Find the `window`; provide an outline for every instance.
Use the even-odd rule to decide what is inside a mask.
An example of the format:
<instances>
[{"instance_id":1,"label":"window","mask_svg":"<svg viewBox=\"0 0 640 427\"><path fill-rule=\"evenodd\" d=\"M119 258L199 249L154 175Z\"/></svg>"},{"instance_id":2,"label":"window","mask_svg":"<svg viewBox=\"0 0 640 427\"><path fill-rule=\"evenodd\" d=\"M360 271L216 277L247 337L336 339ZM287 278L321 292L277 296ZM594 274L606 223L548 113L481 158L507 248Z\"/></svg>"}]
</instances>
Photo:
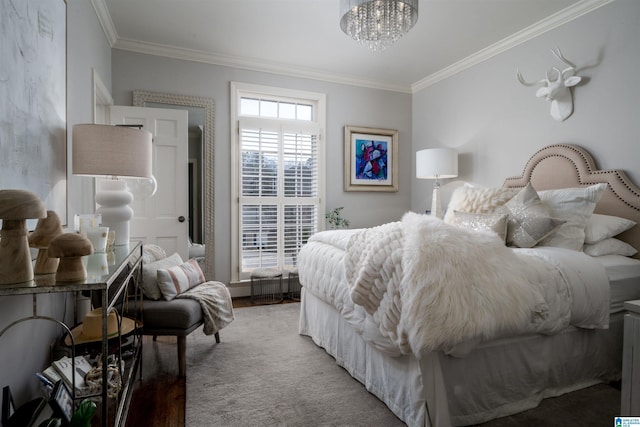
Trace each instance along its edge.
<instances>
[{"instance_id":1,"label":"window","mask_svg":"<svg viewBox=\"0 0 640 427\"><path fill-rule=\"evenodd\" d=\"M234 233L236 238L232 239L234 280L248 279L253 270L263 268L275 268L281 270L290 270L296 268L298 251L319 228L323 214L324 168L323 164L324 146L322 139L324 132L324 95L234 83L232 87L232 99L235 100L232 115L233 127L238 130L234 137L234 161L232 167L234 179L233 209Z\"/></svg>"}]
</instances>

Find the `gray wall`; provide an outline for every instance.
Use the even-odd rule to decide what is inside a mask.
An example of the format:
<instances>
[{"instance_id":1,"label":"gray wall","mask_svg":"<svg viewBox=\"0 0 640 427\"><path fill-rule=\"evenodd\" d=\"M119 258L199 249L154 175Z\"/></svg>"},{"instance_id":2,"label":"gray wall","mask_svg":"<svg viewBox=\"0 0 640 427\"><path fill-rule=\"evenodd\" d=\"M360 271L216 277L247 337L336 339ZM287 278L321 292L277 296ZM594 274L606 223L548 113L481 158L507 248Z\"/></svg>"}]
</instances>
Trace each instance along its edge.
<instances>
[{"instance_id":1,"label":"gray wall","mask_svg":"<svg viewBox=\"0 0 640 427\"><path fill-rule=\"evenodd\" d=\"M414 151L424 148L446 146L455 148L460 152L459 179L499 187L506 177L520 175L528 158L541 147L557 143L571 143L581 145L590 151L600 168L624 169L635 183L640 183L640 85L637 78L640 65L640 2L636 0L618 0L588 14L423 90L413 96L412 114ZM518 83L515 76L517 66L527 81L536 81L544 77L546 69L557 64L548 50L560 46L565 57L577 64L584 81L574 91L574 114L562 123L550 118L548 101L535 97L536 88L527 88ZM432 181L413 179L412 210L421 211L430 204Z\"/></svg>"},{"instance_id":2,"label":"gray wall","mask_svg":"<svg viewBox=\"0 0 640 427\"><path fill-rule=\"evenodd\" d=\"M214 98L215 105L215 222L216 252L215 263L216 279L228 284L231 277L230 264L231 221L230 128L230 82L234 81L323 93L327 95L327 165L326 206L328 210L344 205L344 216L351 220L352 227L366 227L397 220L411 207L411 164L413 156L411 150L411 95L288 77L272 74L153 56L114 49L112 55L112 94L117 105L132 105L132 90L136 89ZM343 192L343 125L352 125L395 129L399 130L399 193Z\"/></svg>"},{"instance_id":3,"label":"gray wall","mask_svg":"<svg viewBox=\"0 0 640 427\"><path fill-rule=\"evenodd\" d=\"M566 142L579 144L590 150L602 168L622 168L636 181L640 183L640 153L639 136L640 86L636 81L640 62L640 1L618 0L591 13L413 95L401 94L157 57L110 49L90 2L83 0L68 0L68 136L73 124L92 122L92 68L96 70L118 104L131 105L131 91L137 89L212 97L216 105L215 131L216 151L216 269L219 281L229 282L230 210L229 82L236 81L327 93L327 210L342 205L353 227L371 226L398 219L408 208L421 212L430 205L431 182L414 179L414 152L421 148L447 146L456 147L461 154L460 179L499 186L506 176L520 175L524 163L534 151L548 144ZM342 191L343 126L347 124L398 129L400 140L400 173L398 193L346 193ZM0 386L10 385L18 404L37 393L37 382L32 374L47 364L49 346L59 333L58 329L42 322L27 322L13 328L0 339ZM515 79L515 68L519 66L527 80L538 80L554 61L548 50L559 45L567 57L575 61L582 70L579 74L589 79L575 89L575 113L564 123L555 122L549 115L549 104L535 97L535 89L520 86ZM69 216L93 211L93 186L90 179L73 177L69 172ZM32 301L30 296L0 297L0 330L19 317L31 315ZM38 313L71 321L72 302L60 295L40 295L38 299Z\"/></svg>"},{"instance_id":4,"label":"gray wall","mask_svg":"<svg viewBox=\"0 0 640 427\"><path fill-rule=\"evenodd\" d=\"M106 85L110 83L111 72L110 65L111 51L90 2L85 0L67 0L67 108L68 138L70 142L71 124L92 122L92 68L96 69ZM40 395L38 383L34 373L48 366L50 346L63 331L52 322L38 320L20 323L10 329L0 339L0 388L9 385L17 405ZM93 212L93 187L90 179L71 177L69 166L68 199L69 218L75 213ZM37 297L37 315L47 316L73 323L73 299L63 294L42 294ZM0 330L19 318L32 315L32 296L12 296L0 298ZM70 150L67 157L70 165Z\"/></svg>"}]
</instances>

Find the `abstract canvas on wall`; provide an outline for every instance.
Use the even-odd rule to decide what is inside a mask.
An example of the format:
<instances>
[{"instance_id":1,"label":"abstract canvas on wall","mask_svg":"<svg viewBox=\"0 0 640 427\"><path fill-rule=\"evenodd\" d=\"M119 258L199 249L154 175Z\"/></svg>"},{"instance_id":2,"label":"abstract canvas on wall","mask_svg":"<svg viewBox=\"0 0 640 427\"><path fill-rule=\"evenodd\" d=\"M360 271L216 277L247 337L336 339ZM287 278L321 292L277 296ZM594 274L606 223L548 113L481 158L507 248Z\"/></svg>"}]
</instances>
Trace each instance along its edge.
<instances>
[{"instance_id":1,"label":"abstract canvas on wall","mask_svg":"<svg viewBox=\"0 0 640 427\"><path fill-rule=\"evenodd\" d=\"M67 214L66 149L66 2L62 0L0 0L0 154L0 188L8 189L12 188L32 191L42 199L47 209L55 211L66 224ZM35 226L34 222L29 225L30 230Z\"/></svg>"},{"instance_id":2,"label":"abstract canvas on wall","mask_svg":"<svg viewBox=\"0 0 640 427\"><path fill-rule=\"evenodd\" d=\"M394 130L349 126L345 126L344 191L398 191L397 174L398 131Z\"/></svg>"}]
</instances>

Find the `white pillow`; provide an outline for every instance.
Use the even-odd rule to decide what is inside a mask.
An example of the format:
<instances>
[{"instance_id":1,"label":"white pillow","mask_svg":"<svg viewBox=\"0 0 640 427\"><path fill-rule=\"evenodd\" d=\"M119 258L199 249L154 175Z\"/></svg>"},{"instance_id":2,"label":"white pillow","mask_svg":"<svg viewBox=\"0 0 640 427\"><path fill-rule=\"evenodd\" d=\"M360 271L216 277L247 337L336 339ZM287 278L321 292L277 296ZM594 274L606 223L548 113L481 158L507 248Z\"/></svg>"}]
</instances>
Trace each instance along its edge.
<instances>
[{"instance_id":1,"label":"white pillow","mask_svg":"<svg viewBox=\"0 0 640 427\"><path fill-rule=\"evenodd\" d=\"M193 287L205 282L205 277L196 259L190 259L185 263L165 269L157 269L157 281L161 292L165 300L169 301L173 299L178 295Z\"/></svg>"},{"instance_id":2,"label":"white pillow","mask_svg":"<svg viewBox=\"0 0 640 427\"><path fill-rule=\"evenodd\" d=\"M162 298L162 294L158 286L157 275L157 269L164 269L182 264L183 260L178 253L175 253L169 257L147 264L143 264L142 273L142 288L144 295L148 298L155 300Z\"/></svg>"},{"instance_id":3,"label":"white pillow","mask_svg":"<svg viewBox=\"0 0 640 427\"><path fill-rule=\"evenodd\" d=\"M591 256L617 255L632 256L636 254L637 250L625 242L612 237L613 238L607 238L595 244L584 244L584 252Z\"/></svg>"},{"instance_id":4,"label":"white pillow","mask_svg":"<svg viewBox=\"0 0 640 427\"><path fill-rule=\"evenodd\" d=\"M153 244L143 244L143 260L144 264L149 264L165 258L167 257L167 255L163 248L157 245Z\"/></svg>"},{"instance_id":5,"label":"white pillow","mask_svg":"<svg viewBox=\"0 0 640 427\"><path fill-rule=\"evenodd\" d=\"M454 211L470 213L478 213L485 214L494 213L509 200L519 192L519 189L509 188L485 188L473 187L466 185L456 188L453 192L444 217L445 222L452 224L454 219Z\"/></svg>"},{"instance_id":6,"label":"white pillow","mask_svg":"<svg viewBox=\"0 0 640 427\"><path fill-rule=\"evenodd\" d=\"M613 216L593 213L587 221L585 231L585 244L593 244L608 238L613 237L633 227L636 223L629 219Z\"/></svg>"},{"instance_id":7,"label":"white pillow","mask_svg":"<svg viewBox=\"0 0 640 427\"><path fill-rule=\"evenodd\" d=\"M550 246L582 251L585 239L585 228L588 219L592 214L597 202L608 185L603 183L593 185L588 187L557 189L541 191L538 193L542 201L548 204L552 210L552 215L554 218L567 221L552 234L539 243L542 246Z\"/></svg>"}]
</instances>

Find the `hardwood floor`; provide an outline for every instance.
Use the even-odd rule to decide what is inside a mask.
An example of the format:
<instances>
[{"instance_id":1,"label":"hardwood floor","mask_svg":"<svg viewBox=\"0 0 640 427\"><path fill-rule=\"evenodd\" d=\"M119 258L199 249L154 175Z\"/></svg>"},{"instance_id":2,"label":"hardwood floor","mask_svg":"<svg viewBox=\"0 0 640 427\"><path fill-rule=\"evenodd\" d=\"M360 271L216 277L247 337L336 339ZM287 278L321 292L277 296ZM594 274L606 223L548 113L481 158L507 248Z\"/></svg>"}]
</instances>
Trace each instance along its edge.
<instances>
[{"instance_id":1,"label":"hardwood floor","mask_svg":"<svg viewBox=\"0 0 640 427\"><path fill-rule=\"evenodd\" d=\"M159 337L154 342L150 336L144 336L143 341L142 366L142 380L135 383L127 420L126 426L183 427L185 423L185 413L186 385L185 378L178 378L177 341L176 337ZM233 309L252 306L249 297L233 298ZM224 340L224 331L221 331L221 340ZM285 303L289 301L285 299Z\"/></svg>"}]
</instances>

